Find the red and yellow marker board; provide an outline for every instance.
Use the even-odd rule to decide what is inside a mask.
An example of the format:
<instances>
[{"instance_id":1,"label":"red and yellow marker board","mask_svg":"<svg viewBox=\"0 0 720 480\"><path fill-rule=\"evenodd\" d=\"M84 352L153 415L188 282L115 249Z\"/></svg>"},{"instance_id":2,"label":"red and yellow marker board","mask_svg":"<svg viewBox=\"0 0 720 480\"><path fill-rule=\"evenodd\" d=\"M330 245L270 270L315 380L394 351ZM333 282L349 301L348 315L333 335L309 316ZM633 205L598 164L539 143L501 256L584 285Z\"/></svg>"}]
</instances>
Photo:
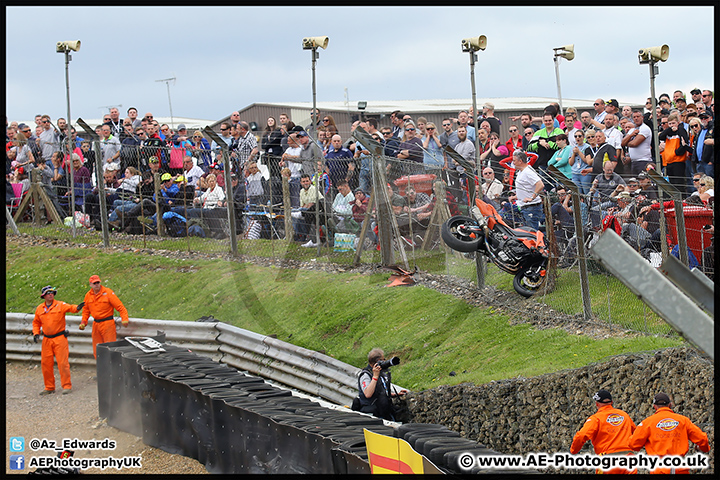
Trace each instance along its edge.
<instances>
[{"instance_id":1,"label":"red and yellow marker board","mask_svg":"<svg viewBox=\"0 0 720 480\"><path fill-rule=\"evenodd\" d=\"M375 433L364 428L364 433L370 466L372 474L443 474L440 470L425 457L413 450L412 446L404 440Z\"/></svg>"}]
</instances>

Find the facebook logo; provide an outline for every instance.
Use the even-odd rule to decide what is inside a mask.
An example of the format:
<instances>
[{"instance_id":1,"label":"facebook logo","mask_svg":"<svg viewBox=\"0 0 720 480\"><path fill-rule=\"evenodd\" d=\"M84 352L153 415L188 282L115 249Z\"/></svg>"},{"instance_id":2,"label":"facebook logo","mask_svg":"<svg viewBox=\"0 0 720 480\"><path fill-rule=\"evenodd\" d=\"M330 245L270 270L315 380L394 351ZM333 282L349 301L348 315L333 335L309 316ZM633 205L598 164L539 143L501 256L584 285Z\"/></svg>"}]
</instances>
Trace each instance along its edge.
<instances>
[{"instance_id":1,"label":"facebook logo","mask_svg":"<svg viewBox=\"0 0 720 480\"><path fill-rule=\"evenodd\" d=\"M9 447L10 451L15 452L23 452L24 450L24 443L25 445L24 437L12 437L10 438Z\"/></svg>"},{"instance_id":2,"label":"facebook logo","mask_svg":"<svg viewBox=\"0 0 720 480\"><path fill-rule=\"evenodd\" d=\"M10 469L13 470L24 470L25 466L25 460L24 455L11 455L10 458Z\"/></svg>"}]
</instances>

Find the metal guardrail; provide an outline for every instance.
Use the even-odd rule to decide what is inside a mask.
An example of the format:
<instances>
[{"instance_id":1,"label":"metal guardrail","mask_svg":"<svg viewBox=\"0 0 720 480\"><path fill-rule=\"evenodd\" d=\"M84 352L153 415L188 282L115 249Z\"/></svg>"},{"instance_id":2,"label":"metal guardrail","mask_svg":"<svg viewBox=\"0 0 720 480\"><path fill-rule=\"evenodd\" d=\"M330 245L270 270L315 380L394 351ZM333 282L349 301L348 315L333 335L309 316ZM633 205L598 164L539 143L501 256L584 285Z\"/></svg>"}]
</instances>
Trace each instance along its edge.
<instances>
[{"instance_id":1,"label":"metal guardrail","mask_svg":"<svg viewBox=\"0 0 720 480\"><path fill-rule=\"evenodd\" d=\"M360 369L320 353L220 322L192 322L131 318L129 327L121 327L118 322L118 339L130 336L153 336L165 332L167 342L186 347L191 350L237 368L341 405L350 405L357 392L357 376ZM40 362L41 344L32 342L32 330L33 314L7 312L6 317L6 360ZM80 316L66 316L71 364L95 365L92 349L91 329L79 330Z\"/></svg>"}]
</instances>

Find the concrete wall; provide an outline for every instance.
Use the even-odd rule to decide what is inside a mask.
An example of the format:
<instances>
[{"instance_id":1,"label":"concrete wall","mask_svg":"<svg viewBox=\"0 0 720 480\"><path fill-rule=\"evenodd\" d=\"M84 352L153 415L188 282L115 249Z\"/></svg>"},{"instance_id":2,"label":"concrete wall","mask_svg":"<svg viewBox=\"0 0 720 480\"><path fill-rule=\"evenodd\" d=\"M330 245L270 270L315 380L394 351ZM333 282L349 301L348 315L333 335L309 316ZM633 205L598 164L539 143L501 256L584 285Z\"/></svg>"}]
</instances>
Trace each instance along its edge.
<instances>
[{"instance_id":1,"label":"concrete wall","mask_svg":"<svg viewBox=\"0 0 720 480\"><path fill-rule=\"evenodd\" d=\"M582 368L563 371L531 378L517 378L480 385L466 384L440 387L408 395L407 404L411 421L442 424L461 433L464 437L479 441L490 448L506 454L526 454L532 452L557 452L568 451L574 434L579 430L587 418L596 411L591 395L599 389L606 389L612 393L615 406L627 412L637 424L652 413L652 398L657 393L663 391L669 394L676 405L674 411L688 417L710 437L711 471L702 473L712 473L714 469L714 364L691 348L673 348L645 354L622 355ZM584 448L592 453L589 441Z\"/></svg>"}]
</instances>

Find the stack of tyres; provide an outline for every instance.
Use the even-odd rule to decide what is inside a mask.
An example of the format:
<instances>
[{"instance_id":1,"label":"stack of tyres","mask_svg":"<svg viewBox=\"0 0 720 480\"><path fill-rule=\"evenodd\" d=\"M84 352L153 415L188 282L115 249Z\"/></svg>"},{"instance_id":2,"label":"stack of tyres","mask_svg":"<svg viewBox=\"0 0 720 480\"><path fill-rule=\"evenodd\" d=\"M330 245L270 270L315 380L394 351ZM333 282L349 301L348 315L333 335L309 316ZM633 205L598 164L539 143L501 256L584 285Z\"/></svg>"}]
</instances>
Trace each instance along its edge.
<instances>
[{"instance_id":1,"label":"stack of tyres","mask_svg":"<svg viewBox=\"0 0 720 480\"><path fill-rule=\"evenodd\" d=\"M117 380L122 382L122 388L124 392L124 398L116 410L116 419L114 423L122 423L121 427L115 427L139 437L142 437L142 412L141 403L143 391L148 383L144 381L146 377L138 360L157 360L157 353L147 353L135 348L135 351L124 351L122 354L122 362L123 374L122 378Z\"/></svg>"},{"instance_id":2,"label":"stack of tyres","mask_svg":"<svg viewBox=\"0 0 720 480\"><path fill-rule=\"evenodd\" d=\"M136 352L137 348L129 346L124 342L111 342L97 345L96 373L98 390L98 401L99 417L107 418L108 424L122 430L125 423L123 408L126 401L123 383L124 374L122 364L122 353L127 352Z\"/></svg>"},{"instance_id":3,"label":"stack of tyres","mask_svg":"<svg viewBox=\"0 0 720 480\"><path fill-rule=\"evenodd\" d=\"M445 453L453 451L466 451L479 446L476 441L471 440L460 437L447 437L429 441L424 444L422 453L434 464L439 467L446 467L443 462L443 460Z\"/></svg>"}]
</instances>

